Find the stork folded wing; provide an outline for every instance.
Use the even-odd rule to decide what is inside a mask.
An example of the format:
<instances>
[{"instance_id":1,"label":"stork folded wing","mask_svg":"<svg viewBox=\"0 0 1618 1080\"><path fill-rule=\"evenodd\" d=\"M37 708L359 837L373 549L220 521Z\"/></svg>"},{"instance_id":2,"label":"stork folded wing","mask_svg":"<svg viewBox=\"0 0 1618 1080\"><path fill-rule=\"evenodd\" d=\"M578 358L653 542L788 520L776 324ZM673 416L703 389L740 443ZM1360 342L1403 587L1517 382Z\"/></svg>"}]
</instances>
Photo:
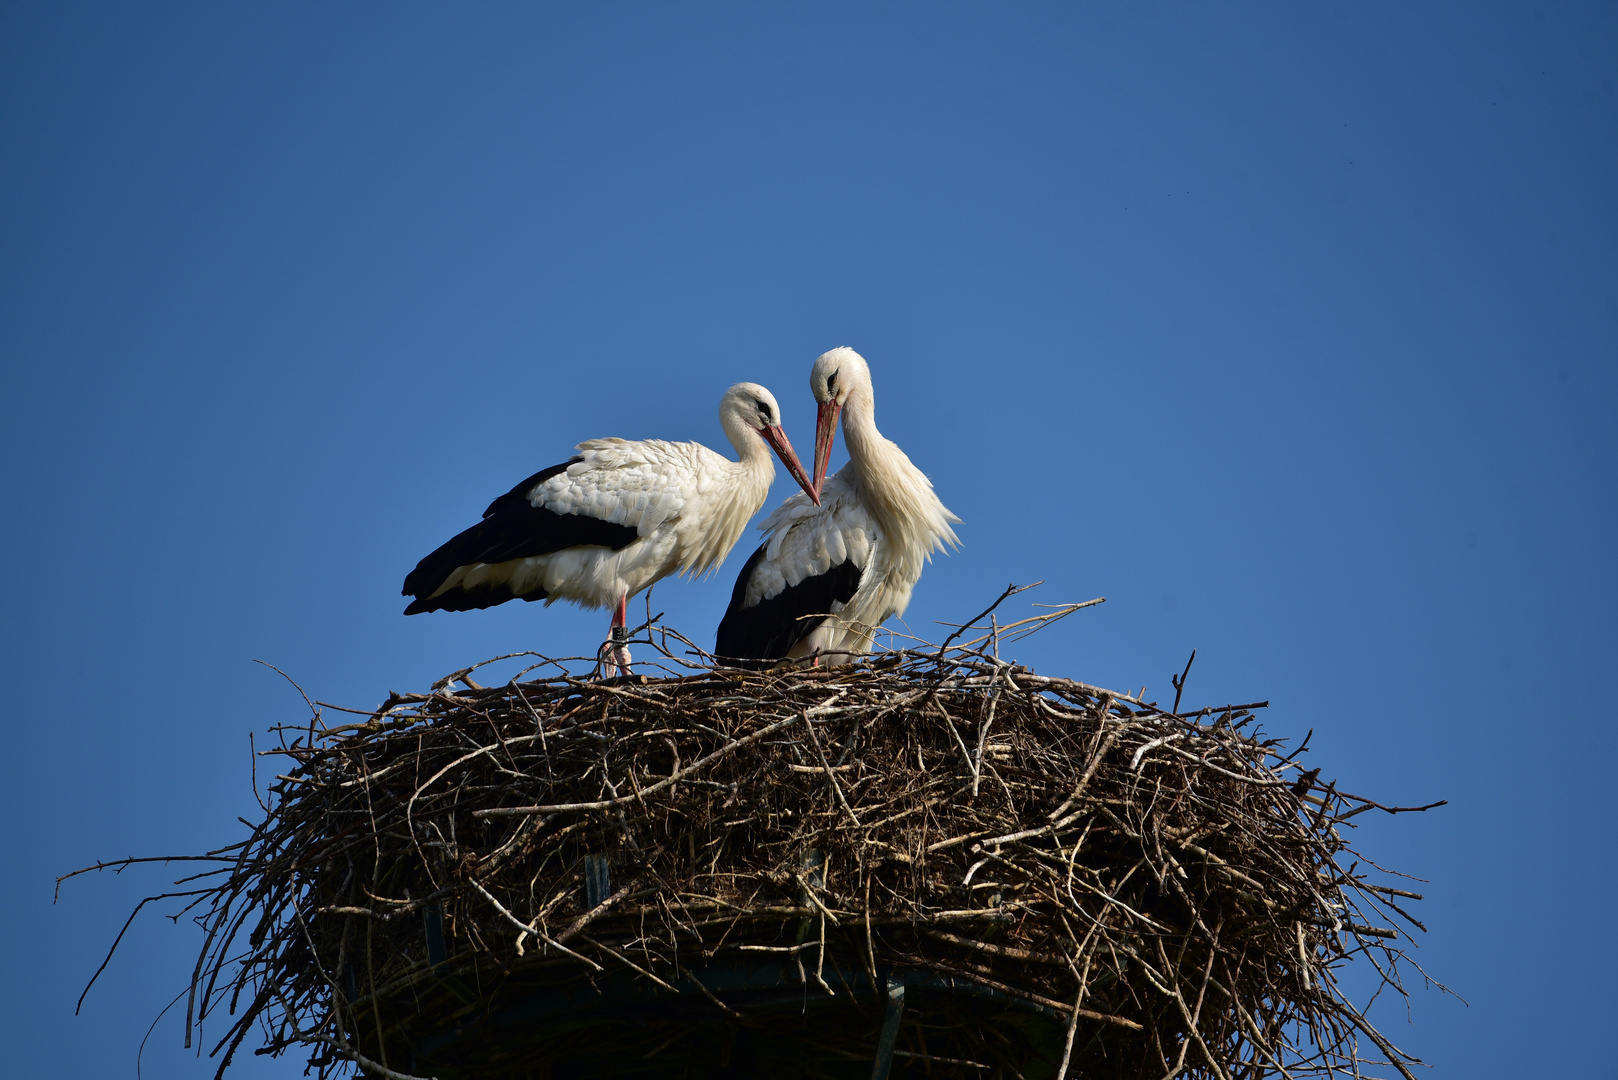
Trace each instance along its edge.
<instances>
[{"instance_id":1,"label":"stork folded wing","mask_svg":"<svg viewBox=\"0 0 1618 1080\"><path fill-rule=\"evenodd\" d=\"M405 580L401 594L417 598L404 610L406 615L435 610L468 610L493 606L515 598L539 601L547 596L541 588L514 594L504 575L496 575L470 589L457 586L438 592L457 570L477 564L496 564L548 554L576 546L599 546L618 551L640 537L638 528L575 513L559 513L529 501L535 489L583 458L576 457L528 477L488 506L482 521L451 539L420 561Z\"/></svg>"},{"instance_id":2,"label":"stork folded wing","mask_svg":"<svg viewBox=\"0 0 1618 1080\"><path fill-rule=\"evenodd\" d=\"M786 656L793 646L811 634L836 609L847 603L857 591L864 569L849 558L818 574L810 576L748 606L744 606L751 580L762 568L769 545L768 540L756 550L738 576L729 607L718 629L714 655L729 660L775 660Z\"/></svg>"}]
</instances>

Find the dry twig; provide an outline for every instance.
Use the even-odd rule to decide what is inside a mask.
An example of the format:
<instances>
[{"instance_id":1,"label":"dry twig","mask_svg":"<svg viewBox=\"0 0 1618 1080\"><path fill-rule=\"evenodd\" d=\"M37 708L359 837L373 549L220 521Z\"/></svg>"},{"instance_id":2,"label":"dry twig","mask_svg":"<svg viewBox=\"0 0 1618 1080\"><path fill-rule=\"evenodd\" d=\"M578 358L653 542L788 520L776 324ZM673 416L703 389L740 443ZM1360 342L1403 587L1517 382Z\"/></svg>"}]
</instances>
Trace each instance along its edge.
<instances>
[{"instance_id":1,"label":"dry twig","mask_svg":"<svg viewBox=\"0 0 1618 1080\"><path fill-rule=\"evenodd\" d=\"M326 729L316 720L288 726L275 753L288 761L249 840L212 854L218 879L174 895L202 901L206 937L193 988L197 1022L228 1012L220 1073L244 1041L272 1054L303 1047L321 1078L352 1064L394 1077L449 1016L490 1015L510 989L621 971L653 993L696 999L727 1024L744 1023L747 1010L697 976L728 957L779 957L814 996L890 977L1020 1001L1053 1022L1052 1048L986 1030L900 1052L903 1060L1022 1071L1033 1056L1082 1077L1322 1076L1362 1067L1361 1034L1404 1076L1413 1060L1390 1045L1338 989L1342 966L1370 953L1395 990L1402 955L1390 924L1418 925L1389 899L1416 895L1369 881L1343 839L1341 823L1380 804L1326 787L1301 798L1285 771L1299 769L1251 723L1254 705L1195 711L1187 718L1081 682L1039 675L981 650L976 624L1017 591L1014 587L944 644L877 654L849 668L764 672L721 670L662 651L668 677L591 681L544 657L502 686L480 687L462 670L424 694L395 694L364 723ZM845 1057L872 1052L876 1019L856 1010L858 995L834 994L853 1018L818 1035ZM682 1052L680 1031L653 1025L631 1050L637 1060ZM1083 605L1070 605L988 632L991 651ZM970 749L950 717L983 717ZM614 882L585 888L587 857ZM649 643L685 639L658 625Z\"/></svg>"}]
</instances>

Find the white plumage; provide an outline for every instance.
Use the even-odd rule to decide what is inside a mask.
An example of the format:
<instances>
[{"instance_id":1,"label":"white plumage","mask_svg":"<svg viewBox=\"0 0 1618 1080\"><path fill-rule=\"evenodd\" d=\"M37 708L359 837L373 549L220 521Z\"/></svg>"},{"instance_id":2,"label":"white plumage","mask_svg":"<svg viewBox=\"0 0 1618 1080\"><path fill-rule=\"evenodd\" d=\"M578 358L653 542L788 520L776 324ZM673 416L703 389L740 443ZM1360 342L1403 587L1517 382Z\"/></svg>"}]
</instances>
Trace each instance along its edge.
<instances>
[{"instance_id":1,"label":"white plumage","mask_svg":"<svg viewBox=\"0 0 1618 1080\"><path fill-rule=\"evenodd\" d=\"M751 607L806 579L821 576L847 560L862 568L866 566L877 529L861 499L856 476L847 468L828 478L823 487L820 507L795 492L757 526L766 533L765 555L746 583L744 606Z\"/></svg>"},{"instance_id":2,"label":"white plumage","mask_svg":"<svg viewBox=\"0 0 1618 1080\"><path fill-rule=\"evenodd\" d=\"M874 424L874 398L868 366L856 351L843 347L820 356L811 371L811 388L819 404L814 470L820 505L795 493L760 525L768 537L742 570L717 637L715 654L729 659L772 660L827 654L833 662L869 651L877 626L906 609L914 586L932 552L960 544L950 525L960 521L938 499L928 478ZM823 478L840 414L850 462L830 479Z\"/></svg>"},{"instance_id":3,"label":"white plumage","mask_svg":"<svg viewBox=\"0 0 1618 1080\"><path fill-rule=\"evenodd\" d=\"M589 607L607 607L673 573L701 574L723 559L766 494L774 468L759 475L698 444L607 438L578 444L579 457L560 472L526 490L526 504L560 515L573 515L634 529L634 541L614 551L610 546L581 544L548 553L495 563L479 562L457 567L433 593L497 582L506 584L515 597L543 592L546 605L562 598ZM731 497L717 500L700 496L716 489Z\"/></svg>"},{"instance_id":4,"label":"white plumage","mask_svg":"<svg viewBox=\"0 0 1618 1080\"><path fill-rule=\"evenodd\" d=\"M771 447L805 491L813 489L781 428L779 407L769 391L755 383L730 387L720 404L720 421L740 460L732 461L697 443L609 438L581 442L575 458L531 476L489 506L481 521L428 555L405 580L403 594L415 597L405 613L490 607L508 600L569 600L590 608L615 607L612 639L620 645L614 659L620 669L627 667L627 651L620 646L628 598L672 573L700 574L720 564L764 500L774 475Z\"/></svg>"}]
</instances>

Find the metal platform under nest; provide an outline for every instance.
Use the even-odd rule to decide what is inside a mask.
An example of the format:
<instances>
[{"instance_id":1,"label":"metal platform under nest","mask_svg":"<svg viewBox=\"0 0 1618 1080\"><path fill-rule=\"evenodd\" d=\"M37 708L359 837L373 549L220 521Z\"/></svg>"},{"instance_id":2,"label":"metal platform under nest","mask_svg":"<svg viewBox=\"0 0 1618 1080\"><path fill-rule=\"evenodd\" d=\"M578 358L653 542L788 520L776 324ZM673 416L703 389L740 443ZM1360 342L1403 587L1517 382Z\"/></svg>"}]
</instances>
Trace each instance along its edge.
<instances>
[{"instance_id":1,"label":"metal platform under nest","mask_svg":"<svg viewBox=\"0 0 1618 1080\"><path fill-rule=\"evenodd\" d=\"M891 1075L1048 1078L1056 1074L1067 1023L1052 1010L970 981L919 970L879 971L880 987L864 971L827 968L822 973L831 995L792 960L776 955L752 963L715 965L682 972L670 992L625 969L588 979L547 969L507 973L493 990L475 970L450 975L383 1010L390 1068L440 1080L583 1080L603 1077L664 1078L825 1078L829 1080L883 1080ZM381 1046L364 1046L367 1055L380 1060Z\"/></svg>"}]
</instances>

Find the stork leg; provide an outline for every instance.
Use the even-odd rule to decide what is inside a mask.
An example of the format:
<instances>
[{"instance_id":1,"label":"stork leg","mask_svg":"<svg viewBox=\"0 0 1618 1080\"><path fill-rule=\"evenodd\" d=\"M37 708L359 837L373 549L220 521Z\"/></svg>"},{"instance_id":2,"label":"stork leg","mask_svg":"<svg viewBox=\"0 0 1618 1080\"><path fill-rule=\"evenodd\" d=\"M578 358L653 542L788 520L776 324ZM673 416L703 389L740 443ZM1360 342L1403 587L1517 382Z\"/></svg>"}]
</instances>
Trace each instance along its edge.
<instances>
[{"instance_id":1,"label":"stork leg","mask_svg":"<svg viewBox=\"0 0 1618 1080\"><path fill-rule=\"evenodd\" d=\"M627 594L620 597L613 616L609 632L609 637L602 650L603 672L609 676L626 676L630 674L631 657L627 645L628 636L627 625Z\"/></svg>"}]
</instances>

